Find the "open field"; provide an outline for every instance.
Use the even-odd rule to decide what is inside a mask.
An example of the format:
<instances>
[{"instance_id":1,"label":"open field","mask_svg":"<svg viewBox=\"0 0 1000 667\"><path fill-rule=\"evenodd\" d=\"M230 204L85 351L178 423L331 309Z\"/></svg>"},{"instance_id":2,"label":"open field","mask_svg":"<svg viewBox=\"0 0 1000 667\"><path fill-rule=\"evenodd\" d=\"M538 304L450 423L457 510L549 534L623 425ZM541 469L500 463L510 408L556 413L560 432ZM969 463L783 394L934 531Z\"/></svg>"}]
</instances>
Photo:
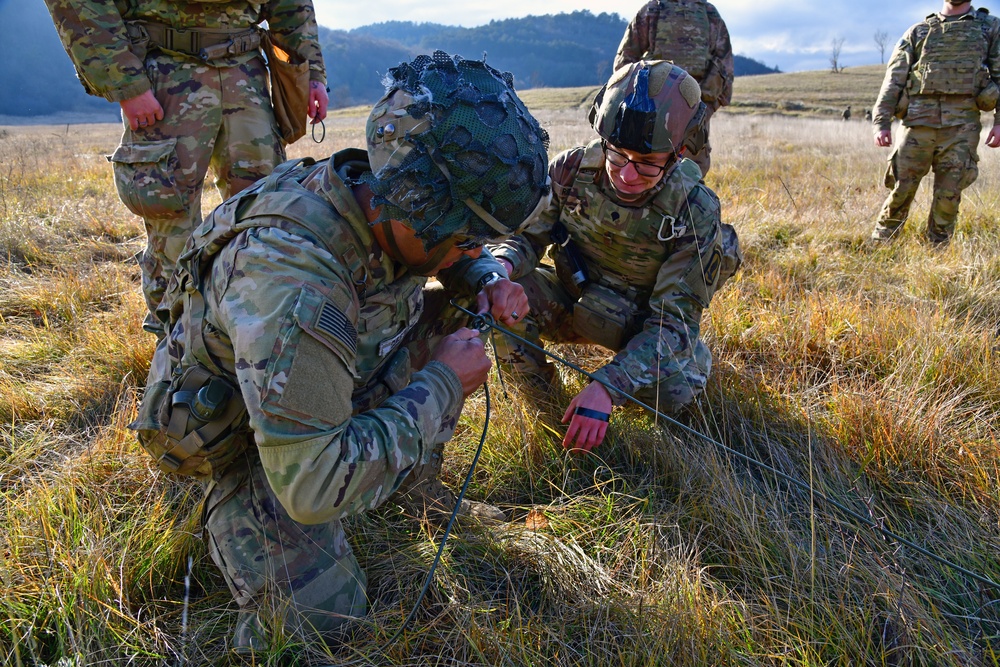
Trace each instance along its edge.
<instances>
[{"instance_id":1,"label":"open field","mask_svg":"<svg viewBox=\"0 0 1000 667\"><path fill-rule=\"evenodd\" d=\"M820 493L982 578L1000 582L1000 228L1000 155L982 147L981 178L965 194L957 237L946 249L931 248L920 236L928 203L925 185L903 237L894 245L874 248L864 243L885 193L881 183L887 152L873 147L868 124L811 118L723 113L713 121L714 168L708 179L742 238L745 265L715 298L702 328L716 359L709 389L700 406L677 417L708 440L626 408L615 413L607 442L589 459L566 455L559 445L563 406L582 379L563 368L563 389L541 400L491 381L491 413L481 392L471 398L446 458L446 482L458 488L488 418L487 443L469 497L500 505L513 520L501 527L465 526L450 538L443 563L412 627L398 643L382 650L416 600L439 538L392 503L347 523L353 547L369 577L372 612L348 646L321 652L278 635L253 664L492 665L628 666L779 665L1000 665L1000 591L865 528L819 499ZM200 539L199 485L158 474L127 431L154 342L140 327L143 312L133 255L142 248L141 224L118 202L105 156L118 142L117 126L0 127L0 665L243 665L225 651L237 612ZM553 153L590 138L576 90L524 96L552 135ZM362 139L363 111L334 113L321 147L303 138L290 153L324 155ZM606 358L600 348L561 347L556 350L591 369ZM739 456L751 457L811 486L812 494Z\"/></svg>"}]
</instances>

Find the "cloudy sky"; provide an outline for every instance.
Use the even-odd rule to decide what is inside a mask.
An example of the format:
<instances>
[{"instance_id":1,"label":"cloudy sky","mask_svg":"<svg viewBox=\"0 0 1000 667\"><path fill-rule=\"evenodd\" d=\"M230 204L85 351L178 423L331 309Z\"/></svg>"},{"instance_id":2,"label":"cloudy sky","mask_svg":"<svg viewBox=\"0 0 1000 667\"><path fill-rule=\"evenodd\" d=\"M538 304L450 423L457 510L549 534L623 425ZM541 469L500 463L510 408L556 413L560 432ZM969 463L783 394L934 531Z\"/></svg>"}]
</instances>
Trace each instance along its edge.
<instances>
[{"instance_id":1,"label":"cloudy sky","mask_svg":"<svg viewBox=\"0 0 1000 667\"><path fill-rule=\"evenodd\" d=\"M941 7L941 0L884 0L877 2L858 0L713 0L729 27L735 53L751 57L786 71L828 68L833 39L844 39L840 62L846 66L880 63L880 55L874 40L875 31L888 32L887 58L892 46L910 25ZM319 23L329 28L348 29L368 24L392 20L441 23L448 25L475 26L497 19L566 12L585 9L594 13L611 12L632 16L644 0L543 0L380 0L367 11L359 11L358 0L314 0ZM990 0L979 6L1000 10L1000 0Z\"/></svg>"}]
</instances>

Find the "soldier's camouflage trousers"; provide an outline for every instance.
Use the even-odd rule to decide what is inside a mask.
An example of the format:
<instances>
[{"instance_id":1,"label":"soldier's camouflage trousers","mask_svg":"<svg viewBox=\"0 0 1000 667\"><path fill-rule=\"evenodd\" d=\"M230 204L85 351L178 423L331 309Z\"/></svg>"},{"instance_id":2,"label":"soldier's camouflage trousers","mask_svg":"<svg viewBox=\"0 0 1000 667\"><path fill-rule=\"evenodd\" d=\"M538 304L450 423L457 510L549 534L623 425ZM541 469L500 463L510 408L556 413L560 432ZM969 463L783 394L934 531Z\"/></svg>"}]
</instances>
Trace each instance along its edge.
<instances>
[{"instance_id":1,"label":"soldier's camouflage trousers","mask_svg":"<svg viewBox=\"0 0 1000 667\"><path fill-rule=\"evenodd\" d=\"M248 53L242 65L217 67L156 52L146 59L146 71L152 83L152 91L163 108L165 119L133 132L126 121L120 145L111 157L117 188L122 202L144 221L148 243L140 258L143 294L150 314L157 308L188 236L202 220L201 204L203 185L210 166L223 200L268 174L284 159L267 88L265 66L260 56ZM162 329L162 325L147 317L148 327Z\"/></svg>"},{"instance_id":2,"label":"soldier's camouflage trousers","mask_svg":"<svg viewBox=\"0 0 1000 667\"><path fill-rule=\"evenodd\" d=\"M255 446L251 443L244 453L207 486L203 512L203 526L210 556L220 569L241 611L233 644L239 650L263 648L269 642L265 628L280 629L287 636L294 635L307 640L336 640L346 621L367 613L366 575L355 558L340 520L316 525L301 524L290 518L270 488ZM464 315L447 306L447 295L441 290L425 290L425 309L418 324L407 334L407 346L416 369L423 366L440 337L465 325ZM454 428L447 424L433 444L443 443Z\"/></svg>"},{"instance_id":3,"label":"soldier's camouflage trousers","mask_svg":"<svg viewBox=\"0 0 1000 667\"><path fill-rule=\"evenodd\" d=\"M543 346L542 340L557 343L593 344L575 332L573 324L573 309L576 299L563 285L551 268L542 266L516 281L523 286L530 305L530 314L510 329L535 345ZM638 392L635 398L666 413L671 413L690 403L704 390L711 370L712 358L707 346L699 339L695 344L691 357L682 365L681 372L672 375L658 384ZM555 379L555 367L544 354L519 341L498 333L491 337L501 367L510 378L521 384L543 388ZM654 365L656 360L651 358L650 365Z\"/></svg>"},{"instance_id":4,"label":"soldier's camouflage trousers","mask_svg":"<svg viewBox=\"0 0 1000 667\"><path fill-rule=\"evenodd\" d=\"M921 181L931 168L934 174L933 191L926 232L932 242L947 242L953 234L958 214L962 191L974 182L978 176L978 144L980 137L980 127L977 122L962 125L942 128L922 127L902 127L898 137L897 146L891 155L885 177L885 184L891 191L879 214L873 234L873 238L888 239L900 234Z\"/></svg>"}]
</instances>

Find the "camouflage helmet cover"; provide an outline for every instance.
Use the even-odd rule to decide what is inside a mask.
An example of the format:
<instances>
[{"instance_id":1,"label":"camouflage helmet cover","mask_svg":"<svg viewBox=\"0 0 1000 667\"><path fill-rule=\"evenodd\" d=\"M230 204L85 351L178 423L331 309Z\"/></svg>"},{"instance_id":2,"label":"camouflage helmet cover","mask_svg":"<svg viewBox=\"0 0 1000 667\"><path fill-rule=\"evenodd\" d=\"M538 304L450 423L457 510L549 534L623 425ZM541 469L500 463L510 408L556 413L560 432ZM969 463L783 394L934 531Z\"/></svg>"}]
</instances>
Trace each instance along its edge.
<instances>
[{"instance_id":1,"label":"camouflage helmet cover","mask_svg":"<svg viewBox=\"0 0 1000 667\"><path fill-rule=\"evenodd\" d=\"M654 60L631 63L616 70L608 82L597 95L588 119L599 135L614 146L644 154L660 152L677 153L702 132L706 108L702 101L699 84L684 70L667 61Z\"/></svg>"},{"instance_id":2,"label":"camouflage helmet cover","mask_svg":"<svg viewBox=\"0 0 1000 667\"><path fill-rule=\"evenodd\" d=\"M428 249L457 234L479 243L502 239L518 231L536 208L548 200L548 136L514 92L512 75L498 71L480 61L470 61L438 51L392 68L385 79L386 93L375 105L366 125L367 150L372 171L363 178L375 195L372 206L382 207L378 221L397 220L410 226Z\"/></svg>"}]
</instances>

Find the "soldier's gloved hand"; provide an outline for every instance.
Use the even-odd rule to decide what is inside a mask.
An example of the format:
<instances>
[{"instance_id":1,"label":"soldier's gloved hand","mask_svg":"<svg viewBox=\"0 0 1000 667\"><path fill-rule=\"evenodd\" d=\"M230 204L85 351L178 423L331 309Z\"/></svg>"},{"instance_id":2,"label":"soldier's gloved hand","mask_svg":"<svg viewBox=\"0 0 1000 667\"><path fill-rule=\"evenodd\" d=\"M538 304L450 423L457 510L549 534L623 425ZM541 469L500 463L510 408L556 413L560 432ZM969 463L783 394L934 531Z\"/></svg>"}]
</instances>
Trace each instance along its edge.
<instances>
[{"instance_id":1,"label":"soldier's gloved hand","mask_svg":"<svg viewBox=\"0 0 1000 667\"><path fill-rule=\"evenodd\" d=\"M139 95L120 102L123 116L128 123L132 131L142 128L150 127L156 122L164 119L163 109L151 90L147 91Z\"/></svg>"},{"instance_id":2,"label":"soldier's gloved hand","mask_svg":"<svg viewBox=\"0 0 1000 667\"><path fill-rule=\"evenodd\" d=\"M606 419L588 417L578 413L578 411L588 411L596 415L605 415L609 416L613 408L613 404L610 394L600 383L593 382L572 399L562 419L562 423L571 422L562 444L564 448L587 453L602 442L606 434L608 423Z\"/></svg>"},{"instance_id":3,"label":"soldier's gloved hand","mask_svg":"<svg viewBox=\"0 0 1000 667\"><path fill-rule=\"evenodd\" d=\"M507 279L501 279L493 283L488 284L477 296L477 313L484 313L489 312L495 320L507 326L513 325L525 317L530 308L527 297L522 286Z\"/></svg>"},{"instance_id":4,"label":"soldier's gloved hand","mask_svg":"<svg viewBox=\"0 0 1000 667\"><path fill-rule=\"evenodd\" d=\"M463 390L463 396L467 397L479 387L486 382L492 362L485 352L483 340L479 336L479 331L463 327L454 333L445 337L435 350L432 359L443 363L451 368L456 374L461 382Z\"/></svg>"}]
</instances>

